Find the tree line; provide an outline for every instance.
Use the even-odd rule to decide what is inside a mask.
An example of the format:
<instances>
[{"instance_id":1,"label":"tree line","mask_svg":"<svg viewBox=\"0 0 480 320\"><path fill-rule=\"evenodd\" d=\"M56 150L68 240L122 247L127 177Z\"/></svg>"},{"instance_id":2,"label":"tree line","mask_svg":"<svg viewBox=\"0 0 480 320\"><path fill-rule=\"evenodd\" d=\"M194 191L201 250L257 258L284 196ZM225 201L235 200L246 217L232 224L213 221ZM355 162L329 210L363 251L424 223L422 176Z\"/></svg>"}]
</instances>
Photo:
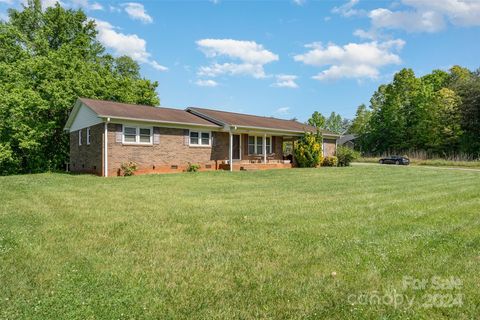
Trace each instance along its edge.
<instances>
[{"instance_id":1,"label":"tree line","mask_svg":"<svg viewBox=\"0 0 480 320\"><path fill-rule=\"evenodd\" d=\"M414 152L420 152L428 157L441 157L445 158L458 157L469 159L478 159L480 155L480 70L472 71L464 67L454 66L447 71L435 70L428 74L417 78L411 69L404 69L396 73L391 83L380 85L371 98L369 107L363 104L358 107L353 120L344 119L339 115L334 113L327 119L316 110L308 121L308 124L340 134L356 134L355 146L366 155L399 154Z\"/></svg>"},{"instance_id":2,"label":"tree line","mask_svg":"<svg viewBox=\"0 0 480 320\"><path fill-rule=\"evenodd\" d=\"M364 153L375 155L390 153L405 153L413 151L421 151L430 157L440 157L447 158L461 155L465 158L476 159L480 157L480 70L474 71L458 66L454 66L448 71L436 70L421 77L416 77L412 69L404 69L396 73L391 83L382 85L376 90L371 99L369 109L364 105L359 106L354 119L348 131L357 135L356 145Z\"/></svg>"},{"instance_id":3,"label":"tree line","mask_svg":"<svg viewBox=\"0 0 480 320\"><path fill-rule=\"evenodd\" d=\"M85 97L103 99L154 106L160 103L156 90L158 83L141 78L138 64L126 56L115 58L105 52L105 48L96 40L97 32L94 21L88 19L82 10L65 9L58 3L53 7L42 9L40 0L31 0L20 10L9 9L9 20L0 22L0 174L29 173L63 169L68 161L69 135L62 130L77 97Z\"/></svg>"}]
</instances>

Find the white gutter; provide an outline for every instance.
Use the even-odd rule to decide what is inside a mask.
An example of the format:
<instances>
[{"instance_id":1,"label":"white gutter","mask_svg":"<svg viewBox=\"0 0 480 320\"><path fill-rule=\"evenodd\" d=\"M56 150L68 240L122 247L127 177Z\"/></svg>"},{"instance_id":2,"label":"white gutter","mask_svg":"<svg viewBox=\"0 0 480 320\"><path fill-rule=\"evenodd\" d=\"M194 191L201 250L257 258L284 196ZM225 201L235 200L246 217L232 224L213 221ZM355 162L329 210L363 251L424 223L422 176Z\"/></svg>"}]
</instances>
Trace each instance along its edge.
<instances>
[{"instance_id":1,"label":"white gutter","mask_svg":"<svg viewBox=\"0 0 480 320\"><path fill-rule=\"evenodd\" d=\"M241 130L258 130L271 132L282 133L295 134L300 135L304 133L305 131L290 130L284 129L280 129L264 127L244 126L236 126ZM335 134L322 133L322 136L327 137L331 137L336 138L340 136Z\"/></svg>"},{"instance_id":2,"label":"white gutter","mask_svg":"<svg viewBox=\"0 0 480 320\"><path fill-rule=\"evenodd\" d=\"M232 171L233 171L233 135L231 131L229 131L229 170Z\"/></svg>"},{"instance_id":3,"label":"white gutter","mask_svg":"<svg viewBox=\"0 0 480 320\"><path fill-rule=\"evenodd\" d=\"M103 118L109 118L121 120L128 120L134 122L146 122L150 123L169 124L181 125L189 127L191 126L202 127L214 128L218 128L220 129L218 125L199 124L193 123L182 122L166 121L159 120L145 119L138 118L122 117L113 116L105 115L98 115L98 117Z\"/></svg>"}]
</instances>

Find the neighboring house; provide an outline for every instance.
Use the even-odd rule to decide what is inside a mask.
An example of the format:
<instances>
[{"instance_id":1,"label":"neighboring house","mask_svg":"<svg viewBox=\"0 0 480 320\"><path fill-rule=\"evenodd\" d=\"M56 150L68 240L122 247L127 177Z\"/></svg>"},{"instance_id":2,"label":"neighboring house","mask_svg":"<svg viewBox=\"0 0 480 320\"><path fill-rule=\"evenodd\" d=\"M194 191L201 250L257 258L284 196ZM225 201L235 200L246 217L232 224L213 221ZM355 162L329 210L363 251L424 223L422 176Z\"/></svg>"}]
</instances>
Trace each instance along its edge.
<instances>
[{"instance_id":1,"label":"neighboring house","mask_svg":"<svg viewBox=\"0 0 480 320\"><path fill-rule=\"evenodd\" d=\"M355 145L355 140L357 137L356 135L352 134L347 134L342 136L337 140L337 144L340 145L348 147L352 149L354 149Z\"/></svg>"},{"instance_id":2,"label":"neighboring house","mask_svg":"<svg viewBox=\"0 0 480 320\"><path fill-rule=\"evenodd\" d=\"M170 172L184 171L190 164L199 164L201 170L211 170L224 169L228 170L276 168L293 167L289 160L284 160L282 147L284 141L294 141L306 131L315 131L315 128L297 121L257 116L192 107L185 110L137 105L91 99L79 98L75 104L65 127L70 134L70 171L75 172L87 172L105 176L121 175L121 164L131 161L137 162L139 168L138 173ZM323 131L324 143L324 155L331 155L335 153L338 135Z\"/></svg>"}]
</instances>

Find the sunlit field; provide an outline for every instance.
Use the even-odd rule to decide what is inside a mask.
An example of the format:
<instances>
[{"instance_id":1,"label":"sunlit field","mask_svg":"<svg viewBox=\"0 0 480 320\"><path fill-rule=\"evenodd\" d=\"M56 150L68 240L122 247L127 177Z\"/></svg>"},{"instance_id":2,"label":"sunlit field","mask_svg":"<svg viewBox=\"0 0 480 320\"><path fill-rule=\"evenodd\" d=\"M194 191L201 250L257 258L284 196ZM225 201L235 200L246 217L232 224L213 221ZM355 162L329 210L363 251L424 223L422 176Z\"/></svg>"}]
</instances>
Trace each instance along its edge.
<instances>
[{"instance_id":1,"label":"sunlit field","mask_svg":"<svg viewBox=\"0 0 480 320\"><path fill-rule=\"evenodd\" d=\"M125 178L103 178L83 175L47 174L0 177L0 319L202 319L475 319L480 313L480 172L457 171L415 167L387 166L357 166L346 168L298 169L246 172L214 172L140 176Z\"/></svg>"}]
</instances>

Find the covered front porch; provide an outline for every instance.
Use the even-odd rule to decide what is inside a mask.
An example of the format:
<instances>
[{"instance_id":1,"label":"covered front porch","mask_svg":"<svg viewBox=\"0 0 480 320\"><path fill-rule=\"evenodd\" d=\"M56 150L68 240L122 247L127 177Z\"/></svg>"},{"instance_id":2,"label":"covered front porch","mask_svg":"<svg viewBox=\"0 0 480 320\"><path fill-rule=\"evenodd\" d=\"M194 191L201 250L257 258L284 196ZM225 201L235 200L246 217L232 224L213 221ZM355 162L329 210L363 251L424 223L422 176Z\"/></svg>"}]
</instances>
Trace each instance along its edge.
<instances>
[{"instance_id":1,"label":"covered front porch","mask_svg":"<svg viewBox=\"0 0 480 320\"><path fill-rule=\"evenodd\" d=\"M293 148L294 142L297 138L297 134L287 133L275 131L241 130L237 129L229 131L228 142L228 159L218 166L219 169L228 170L254 170L277 169L291 168L294 166L293 155ZM286 148L285 144L291 146Z\"/></svg>"}]
</instances>

